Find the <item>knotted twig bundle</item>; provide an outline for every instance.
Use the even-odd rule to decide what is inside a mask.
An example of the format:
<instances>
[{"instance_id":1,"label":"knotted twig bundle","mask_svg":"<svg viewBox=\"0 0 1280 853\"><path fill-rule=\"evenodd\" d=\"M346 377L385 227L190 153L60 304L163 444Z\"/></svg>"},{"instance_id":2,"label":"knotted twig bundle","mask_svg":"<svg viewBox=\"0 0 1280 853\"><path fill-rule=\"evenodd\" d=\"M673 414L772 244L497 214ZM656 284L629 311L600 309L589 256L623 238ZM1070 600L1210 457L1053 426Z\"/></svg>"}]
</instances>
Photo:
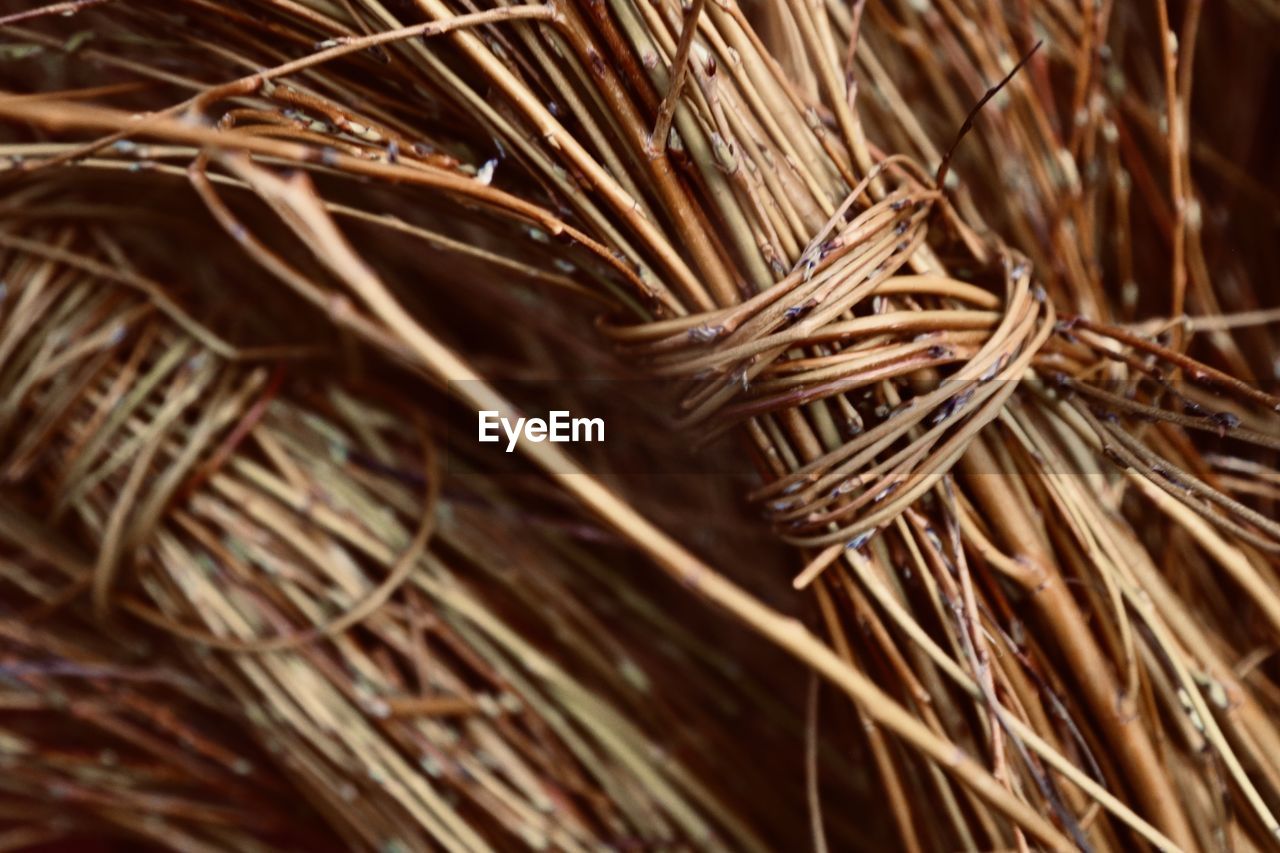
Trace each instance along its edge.
<instances>
[{"instance_id":1,"label":"knotted twig bundle","mask_svg":"<svg viewBox=\"0 0 1280 853\"><path fill-rule=\"evenodd\" d=\"M527 451L568 492L671 573L812 668L853 699L867 730L859 737L902 848L1067 847L1125 849L1140 839L1158 849L1270 844L1280 837L1280 753L1273 648L1280 624L1274 465L1279 401L1264 380L1277 358L1259 253L1227 250L1266 244L1248 212L1275 213L1275 191L1193 132L1258 110L1250 91L1273 56L1267 46L1234 53L1242 29L1276 24L1256 3L1188 4L1184 8L968 2L777 3L758 10L727 1L497 4L246 1L242 3L108 4L91 12L93 40L73 44L66 23L36 15L9 30L55 69L106 68L111 78L59 92L43 65L23 71L43 94L0 101L27 135L4 149L17 192L6 217L95 218L91 205L57 199L94 173L111 189L186 181L234 246L351 341L431 381L462 380L464 405L500 409L505 403L466 359L496 348L487 336L456 336L431 308L472 302L459 271L470 263L548 294L586 296L605 338L643 370L684 384L682 422L697 438L733 426L762 473L752 500L802 559L793 585L812 588L817 614L810 631L742 591L749 564L713 571L547 444ZM106 601L120 544L141 536L154 512L112 519L103 506L98 602ZM822 847L830 820L811 733L806 792L814 844ZM1232 97L1192 104L1192 83L1235 75ZM156 411L193 405L194 387L220 387L194 373ZM158 288L148 300L190 318L199 302ZM276 360L299 341L282 334L245 360ZM173 490L152 493L165 511L188 497L175 473ZM0 244L20 254L52 254L6 231ZM449 260L417 262L404 247L427 244ZM385 568L410 535L402 528L380 557ZM819 690L813 688L809 732L818 731ZM218 456L191 450L193 471ZM489 332L524 319L490 317Z\"/></svg>"}]
</instances>

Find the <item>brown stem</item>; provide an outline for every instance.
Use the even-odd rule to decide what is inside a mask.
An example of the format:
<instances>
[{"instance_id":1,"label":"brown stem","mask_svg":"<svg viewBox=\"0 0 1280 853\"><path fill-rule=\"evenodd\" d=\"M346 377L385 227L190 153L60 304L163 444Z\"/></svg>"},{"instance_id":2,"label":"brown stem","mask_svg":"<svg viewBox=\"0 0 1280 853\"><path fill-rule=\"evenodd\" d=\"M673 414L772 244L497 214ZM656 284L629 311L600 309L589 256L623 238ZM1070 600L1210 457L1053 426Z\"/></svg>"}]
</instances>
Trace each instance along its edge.
<instances>
[{"instance_id":1,"label":"brown stem","mask_svg":"<svg viewBox=\"0 0 1280 853\"><path fill-rule=\"evenodd\" d=\"M989 439L982 437L974 441L960 463L969 493L997 532L1015 552L1016 559L1032 568L1023 582L1036 613L1057 640L1059 649L1101 728L1118 764L1152 822L1186 851L1199 849L1179 800L1148 733L1126 701L1115 673L1111 670L1076 601L1069 592L1053 558L1044 543L1034 535L1035 526L1026 506L1009 499L1009 492L998 477L995 459L986 443Z\"/></svg>"},{"instance_id":2,"label":"brown stem","mask_svg":"<svg viewBox=\"0 0 1280 853\"><path fill-rule=\"evenodd\" d=\"M685 9L683 25L676 55L673 62L674 73L671 75L668 90L661 103L653 132L650 138L650 148L653 156L662 156L665 152L671 124L688 71L688 57L697 29L697 25L705 0L695 0Z\"/></svg>"}]
</instances>

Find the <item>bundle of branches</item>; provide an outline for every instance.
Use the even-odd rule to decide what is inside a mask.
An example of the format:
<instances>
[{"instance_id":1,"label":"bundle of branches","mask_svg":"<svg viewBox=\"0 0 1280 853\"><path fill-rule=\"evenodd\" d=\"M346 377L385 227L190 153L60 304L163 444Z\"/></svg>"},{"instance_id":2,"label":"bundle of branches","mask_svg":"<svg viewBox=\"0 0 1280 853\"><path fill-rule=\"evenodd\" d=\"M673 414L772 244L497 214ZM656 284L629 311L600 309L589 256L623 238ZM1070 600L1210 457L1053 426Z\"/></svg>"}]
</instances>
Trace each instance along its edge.
<instances>
[{"instance_id":1,"label":"bundle of branches","mask_svg":"<svg viewBox=\"0 0 1280 853\"><path fill-rule=\"evenodd\" d=\"M1276 15L1262 2L1171 3L777 2L758 9L723 0L500 4L300 0L72 2L8 16L10 96L0 106L20 135L8 146L6 221L89 219L103 236L121 219L120 199L184 181L242 255L256 261L263 300L292 292L339 332L334 346L364 346L406 371L452 388L466 407L509 408L476 368L525 317L497 316L459 331L445 305L485 305L460 274L475 269L581 300L583 317L608 311L598 330L635 367L682 384L681 424L699 439L731 428L757 460L762 481L748 496L804 565L793 585L811 589L817 613L809 629L742 590L756 566L719 574L588 474L555 444L523 445L549 478L661 566L839 688L866 724L860 737L903 849L1265 847L1280 841L1280 701L1272 652L1280 631L1275 451L1280 449L1273 300L1276 161L1263 122L1275 66ZM94 534L95 570L78 573L101 614L110 608L122 556L173 519L155 546L149 606L124 596L119 607L198 643L260 645L273 617L206 603L220 589L174 567L242 561L207 544L240 529L256 493L301 511L310 479L353 502L324 528L325 558L292 551L250 601L289 601L301 621L268 645L325 635L356 660L362 651L339 630L396 624L386 593L403 583L435 606L466 609L439 561L417 559L423 538L372 513L381 501L411 517L434 504L374 476L325 468L322 430L296 410L271 408L226 432L263 380L249 367L178 366L199 346L228 359L204 327L251 322L209 302L216 289L153 285L192 262L178 224L158 222L143 263L106 235L93 266L56 231L0 233L0 244L31 265L61 264L133 287L173 322L127 354L86 295L50 311L96 319L75 356L120 364L109 387L62 369L64 339L21 322L29 353L4 388L9 409L24 412L25 466L46 455L71 397L88 393L71 446L106 452L111 394L147 413L112 455L142 461L94 477L83 455L52 463L39 494ZM749 839L737 816L675 772L638 812L698 845ZM414 424L328 394L326 404L380 466L403 468ZM310 585L354 583L352 547L387 573L345 589L349 615L326 620ZM279 359L314 340L261 328L233 362ZM482 843L425 801L410 813L424 840ZM834 804L812 759L806 789L814 844L824 846ZM548 843L585 842L615 817L604 805L578 822L560 814ZM324 811L354 834L374 817L332 801ZM360 702L355 684L308 672L338 702ZM242 433L258 433L268 464L234 456ZM236 658L231 684L287 659ZM513 792L534 763L527 758L492 777ZM412 241L425 241L448 260L423 262ZM591 704L575 720L590 731L601 713ZM153 462L169 473L143 494ZM180 415L198 399L202 417L187 425Z\"/></svg>"},{"instance_id":2,"label":"bundle of branches","mask_svg":"<svg viewBox=\"0 0 1280 853\"><path fill-rule=\"evenodd\" d=\"M0 626L11 649L14 711L61 710L126 742L116 747L64 723L42 722L48 751L19 738L5 747L25 796L47 798L40 811L23 817L14 837L125 831L181 849L269 848L292 828L312 834L314 817L239 816L257 788L222 778L229 804L184 805L175 798L181 787L258 766L235 748L207 742L198 699L246 727L294 787L352 847L477 849L506 842L571 849L631 843L763 848L754 828L779 801L724 803L693 769L714 775L726 744L717 731L746 701L706 645L632 592L588 551L519 511L527 499L463 477L447 497L427 415L323 383L297 401L253 359L267 351L227 344L154 292L139 293L95 272L130 269L127 253L105 233L63 229L29 236L5 233L29 249L7 264L3 330L7 497L0 498L0 533L16 552L5 564L6 614ZM149 660L144 638L95 646L92 634L115 617L155 629L150 644L177 643L191 654L187 664ZM763 763L722 789L742 799L767 791ZM86 696L62 696L57 677L84 679ZM57 801L94 806L50 822ZM59 767L58 751L88 752L80 767ZM124 745L160 764L135 767ZM665 648L645 648L636 637L664 636ZM133 680L157 683L158 691L138 693ZM170 815L192 821L194 828L169 824Z\"/></svg>"}]
</instances>

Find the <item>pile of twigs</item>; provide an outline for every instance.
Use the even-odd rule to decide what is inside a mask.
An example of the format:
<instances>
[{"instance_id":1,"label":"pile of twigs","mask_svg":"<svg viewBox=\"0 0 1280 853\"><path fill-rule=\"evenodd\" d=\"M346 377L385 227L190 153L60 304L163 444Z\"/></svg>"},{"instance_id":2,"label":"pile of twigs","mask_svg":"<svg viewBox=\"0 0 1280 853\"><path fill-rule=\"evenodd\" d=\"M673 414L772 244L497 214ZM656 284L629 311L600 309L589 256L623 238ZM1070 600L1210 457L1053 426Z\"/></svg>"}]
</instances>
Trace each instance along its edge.
<instances>
[{"instance_id":1,"label":"pile of twigs","mask_svg":"<svg viewBox=\"0 0 1280 853\"><path fill-rule=\"evenodd\" d=\"M1280 436L1273 251L1276 164L1261 124L1278 23L1263 3L882 2L551 2L487 7L434 0L79 1L7 16L4 171L0 421L7 538L62 573L61 585L23 580L22 558L6 573L45 611L146 625L176 637L202 683L238 704L257 740L284 753L278 767L350 844L480 848L490 844L743 846L844 840L843 813L880 810L902 849L1271 847L1280 841L1280 694L1272 652L1280 638L1280 482L1274 469ZM429 436L448 416L415 392L368 391L367 376L450 386L463 410L508 408L484 374L566 312L643 373L680 384L685 435L736 434L762 475L747 498L798 557L793 584L816 602L810 627L748 593L769 567L733 560L714 570L680 545L694 530L660 529L552 444L524 445L557 493L852 699L859 727L812 683L804 777L771 807L768 775L730 780L744 761L694 708L687 763L658 757L650 748L666 719L601 644L614 635L572 592L593 558L534 547L524 573L497 569L522 548L488 549L490 516L529 495L486 495L487 516L447 511ZM846 786L818 757L822 744L865 754L875 793ZM70 535L85 557L51 546Z\"/></svg>"},{"instance_id":2,"label":"pile of twigs","mask_svg":"<svg viewBox=\"0 0 1280 853\"><path fill-rule=\"evenodd\" d=\"M650 687L644 659L580 600L594 586L617 585L592 558L512 514L521 496L467 492L465 477L448 500L428 417L322 387L303 404L282 397L280 377L243 362L256 354L207 337L182 314L165 316L154 300L94 275L95 265L129 262L111 238L63 230L49 235L64 262L34 250L8 267L3 393L13 416L3 469L12 493L0 501L0 535L19 552L3 565L14 589L2 626L12 651L13 711L58 710L103 728L172 773L125 761L68 722L40 724L55 753L83 739L99 752L66 769L36 743L14 739L15 792L47 800L27 833L56 835L102 831L91 819L182 849L250 846L292 829L290 820L260 810L247 819L216 800L205 807L176 798L179 788L256 766L242 753L203 740L198 703L181 694L182 664L151 662L142 648L95 648L92 625L63 623L80 598L100 626L121 618L158 629L160 640L187 647L206 681L187 688L215 709L230 707L290 780L352 847L477 849L504 838L574 850L631 842L762 847L754 831L716 798L669 749L713 765L714 717L696 706L742 702L714 683L684 683L674 705ZM614 600L619 615L680 642L684 631L651 612ZM228 795L239 808L253 802L254 790L233 780ZM55 800L91 807L47 823ZM85 695L61 696L59 675L84 684ZM71 530L94 549L87 556L66 545ZM164 690L138 696L132 680L156 681ZM170 826L169 814L191 820L195 828ZM154 809L148 796L174 802Z\"/></svg>"}]
</instances>

